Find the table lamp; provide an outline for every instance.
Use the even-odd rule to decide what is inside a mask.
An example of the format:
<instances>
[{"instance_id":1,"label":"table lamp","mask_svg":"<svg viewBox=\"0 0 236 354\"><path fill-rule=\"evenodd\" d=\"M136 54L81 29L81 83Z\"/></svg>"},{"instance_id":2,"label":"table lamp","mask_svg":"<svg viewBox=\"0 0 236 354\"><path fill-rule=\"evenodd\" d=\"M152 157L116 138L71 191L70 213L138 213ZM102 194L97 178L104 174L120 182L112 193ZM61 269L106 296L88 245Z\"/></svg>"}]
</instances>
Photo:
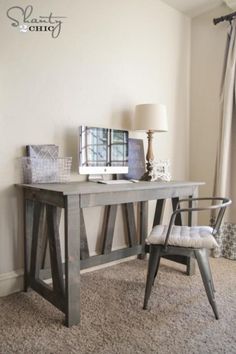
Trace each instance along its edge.
<instances>
[{"instance_id":1,"label":"table lamp","mask_svg":"<svg viewBox=\"0 0 236 354\"><path fill-rule=\"evenodd\" d=\"M146 167L147 171L141 178L141 180L148 181L153 181L153 167L154 155L152 145L152 141L154 132L164 132L168 131L167 119L166 108L163 104L140 104L135 107L134 126L134 130L141 131L147 131L148 147L146 157Z\"/></svg>"}]
</instances>

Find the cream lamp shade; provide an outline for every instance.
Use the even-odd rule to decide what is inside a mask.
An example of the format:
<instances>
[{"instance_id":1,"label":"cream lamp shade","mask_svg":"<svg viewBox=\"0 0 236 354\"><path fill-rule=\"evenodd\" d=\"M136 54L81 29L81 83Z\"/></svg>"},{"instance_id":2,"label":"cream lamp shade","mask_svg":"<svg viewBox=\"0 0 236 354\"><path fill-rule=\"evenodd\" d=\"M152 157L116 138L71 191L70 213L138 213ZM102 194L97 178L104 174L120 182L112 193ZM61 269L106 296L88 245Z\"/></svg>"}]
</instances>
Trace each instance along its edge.
<instances>
[{"instance_id":1,"label":"cream lamp shade","mask_svg":"<svg viewBox=\"0 0 236 354\"><path fill-rule=\"evenodd\" d=\"M135 130L143 131L164 132L168 131L167 116L166 107L162 104L141 104L136 106L135 110L134 129Z\"/></svg>"},{"instance_id":2,"label":"cream lamp shade","mask_svg":"<svg viewBox=\"0 0 236 354\"><path fill-rule=\"evenodd\" d=\"M153 149L152 145L153 135L156 132L168 132L167 116L166 107L161 104L140 104L135 107L134 124L134 130L139 131L144 131L147 133L148 145L146 157L146 172L141 178L141 180L148 181L154 181L155 179L153 167L154 157Z\"/></svg>"}]
</instances>

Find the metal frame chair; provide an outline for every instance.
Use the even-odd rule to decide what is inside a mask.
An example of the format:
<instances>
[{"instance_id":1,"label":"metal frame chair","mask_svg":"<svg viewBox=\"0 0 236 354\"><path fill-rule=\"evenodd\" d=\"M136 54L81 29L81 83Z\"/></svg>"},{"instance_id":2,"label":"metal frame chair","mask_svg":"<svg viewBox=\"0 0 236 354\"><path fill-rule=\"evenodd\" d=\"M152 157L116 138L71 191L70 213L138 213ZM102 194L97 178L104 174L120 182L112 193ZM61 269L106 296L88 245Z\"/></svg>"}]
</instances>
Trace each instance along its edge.
<instances>
[{"instance_id":1,"label":"metal frame chair","mask_svg":"<svg viewBox=\"0 0 236 354\"><path fill-rule=\"evenodd\" d=\"M144 302L143 309L147 309L148 302L151 292L152 287L158 271L161 257L168 255L181 255L190 257L194 257L197 261L200 271L202 279L209 302L213 310L216 319L219 319L219 317L214 294L215 290L213 282L212 275L208 258L208 248L195 248L186 246L173 246L168 243L170 238L173 225L174 225L175 219L178 214L187 212L189 213L203 211L208 211L216 210L216 216L214 224L212 226L212 235L214 236L219 230L226 208L231 204L231 200L227 198L191 198L189 199L183 199L178 202L176 210L172 213L165 237L165 240L163 244L150 243L150 252L147 277ZM187 201L192 207L192 202L204 201L210 201L216 204L204 207L196 207L180 208L180 204ZM183 226L179 226L180 229Z\"/></svg>"}]
</instances>

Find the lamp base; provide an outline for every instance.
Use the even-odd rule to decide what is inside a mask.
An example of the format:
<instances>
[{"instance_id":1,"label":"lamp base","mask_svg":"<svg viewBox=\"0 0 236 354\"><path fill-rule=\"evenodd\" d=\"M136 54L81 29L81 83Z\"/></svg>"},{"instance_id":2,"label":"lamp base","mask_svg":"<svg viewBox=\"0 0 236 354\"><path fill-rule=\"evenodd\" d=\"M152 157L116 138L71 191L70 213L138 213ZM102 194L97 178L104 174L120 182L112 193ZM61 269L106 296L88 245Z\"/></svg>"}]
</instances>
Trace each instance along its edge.
<instances>
[{"instance_id":1,"label":"lamp base","mask_svg":"<svg viewBox=\"0 0 236 354\"><path fill-rule=\"evenodd\" d=\"M152 180L152 176L150 176L148 172L145 172L141 178L140 177L140 181L151 181Z\"/></svg>"},{"instance_id":2,"label":"lamp base","mask_svg":"<svg viewBox=\"0 0 236 354\"><path fill-rule=\"evenodd\" d=\"M143 175L140 180L143 181L152 181L154 180L153 175L153 161L151 160L152 161L147 161L146 164L146 168L147 170Z\"/></svg>"}]
</instances>

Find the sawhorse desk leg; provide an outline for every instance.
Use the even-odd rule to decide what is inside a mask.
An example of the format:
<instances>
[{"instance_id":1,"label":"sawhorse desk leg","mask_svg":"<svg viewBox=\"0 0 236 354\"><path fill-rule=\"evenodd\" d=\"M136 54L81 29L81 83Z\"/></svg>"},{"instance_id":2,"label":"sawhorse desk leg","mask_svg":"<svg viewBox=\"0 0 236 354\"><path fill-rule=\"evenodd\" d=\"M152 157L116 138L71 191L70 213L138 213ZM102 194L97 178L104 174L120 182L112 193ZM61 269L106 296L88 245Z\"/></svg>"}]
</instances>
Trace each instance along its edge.
<instances>
[{"instance_id":1,"label":"sawhorse desk leg","mask_svg":"<svg viewBox=\"0 0 236 354\"><path fill-rule=\"evenodd\" d=\"M69 327L73 325L79 324L80 320L80 215L79 196L75 195L71 196L67 196L65 206L65 296L65 313L66 317L65 322L66 326Z\"/></svg>"}]
</instances>

